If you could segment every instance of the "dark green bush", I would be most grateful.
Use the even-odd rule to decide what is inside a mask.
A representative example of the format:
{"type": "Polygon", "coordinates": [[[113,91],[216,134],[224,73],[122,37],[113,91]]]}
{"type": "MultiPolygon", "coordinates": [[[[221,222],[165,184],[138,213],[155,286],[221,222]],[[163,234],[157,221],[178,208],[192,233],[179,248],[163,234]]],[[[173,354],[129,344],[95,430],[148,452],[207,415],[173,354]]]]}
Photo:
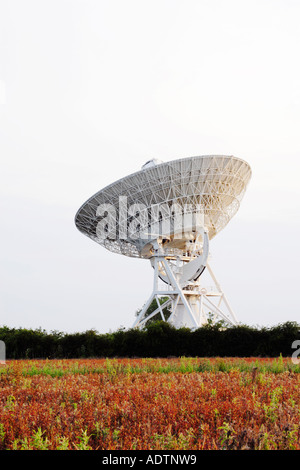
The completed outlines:
{"type": "Polygon", "coordinates": [[[49,333],[42,329],[32,330],[17,328],[0,327],[0,340],[5,342],[7,359],[60,358],[101,357],[167,357],[172,356],[211,357],[215,356],[224,357],[276,357],[280,355],[288,357],[293,353],[292,346],[293,341],[300,340],[300,326],[294,322],[288,322],[269,328],[256,328],[243,325],[225,328],[221,325],[215,325],[209,324],[193,331],[186,328],[176,329],[168,323],[161,321],[148,323],[145,329],[121,329],[111,333],[101,334],[94,330],[90,330],[80,333],[64,333],[53,331],[49,333]]]}

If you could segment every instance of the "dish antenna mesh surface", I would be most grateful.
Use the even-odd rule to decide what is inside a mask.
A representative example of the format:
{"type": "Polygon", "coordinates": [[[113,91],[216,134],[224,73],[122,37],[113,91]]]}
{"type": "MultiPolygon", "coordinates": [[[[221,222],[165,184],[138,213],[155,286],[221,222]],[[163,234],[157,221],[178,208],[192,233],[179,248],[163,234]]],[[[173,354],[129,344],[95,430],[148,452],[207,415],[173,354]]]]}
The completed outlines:
{"type": "Polygon", "coordinates": [[[209,241],[224,228],[237,211],[251,176],[250,166],[245,161],[232,156],[200,156],[165,162],[151,160],[145,163],[140,171],[125,177],[99,191],[81,206],[75,217],[76,226],[81,232],[107,249],[113,252],[136,258],[149,259],[154,271],[154,283],[152,293],[134,322],[134,327],[141,327],[152,317],[159,314],[165,321],[164,310],[167,305],[172,313],[167,321],[177,327],[196,328],[206,323],[210,312],[213,322],[221,319],[230,324],[237,324],[237,320],[209,264],[209,241]],[[201,277],[206,269],[214,286],[208,287],[201,284],[201,277]],[[147,316],[148,309],[154,298],[157,303],[157,309],[147,316]],[[164,297],[165,302],[161,303],[160,297],[164,297]]]}

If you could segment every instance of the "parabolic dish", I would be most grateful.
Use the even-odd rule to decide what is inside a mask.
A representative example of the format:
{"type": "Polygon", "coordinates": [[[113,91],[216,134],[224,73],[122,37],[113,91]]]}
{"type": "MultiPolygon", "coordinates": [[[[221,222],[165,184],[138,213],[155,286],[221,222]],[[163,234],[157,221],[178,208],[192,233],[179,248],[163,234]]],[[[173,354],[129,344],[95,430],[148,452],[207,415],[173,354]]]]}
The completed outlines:
{"type": "MultiPolygon", "coordinates": [[[[201,207],[204,215],[204,223],[210,240],[225,227],[237,211],[251,176],[251,169],[248,163],[241,159],[231,156],[218,156],[199,156],[180,159],[162,163],[154,160],[144,165],[141,170],[116,181],[98,192],[86,201],[78,211],[75,217],[75,224],[81,232],[110,251],[132,257],[143,258],[150,258],[150,252],[144,248],[149,241],[142,239],[140,233],[148,234],[155,238],[149,219],[150,212],[153,208],[162,207],[160,214],[160,221],[168,219],[168,210],[175,204],[181,207],[201,207]],[[97,228],[104,218],[103,206],[114,208],[114,214],[116,225],[114,230],[109,228],[104,238],[99,237],[97,228]],[[124,236],[124,228],[131,228],[130,233],[124,236]],[[123,210],[125,200],[127,211],[123,210]]],[[[184,238],[191,238],[191,230],[184,238]]],[[[173,246],[180,248],[180,242],[173,246]]]]}

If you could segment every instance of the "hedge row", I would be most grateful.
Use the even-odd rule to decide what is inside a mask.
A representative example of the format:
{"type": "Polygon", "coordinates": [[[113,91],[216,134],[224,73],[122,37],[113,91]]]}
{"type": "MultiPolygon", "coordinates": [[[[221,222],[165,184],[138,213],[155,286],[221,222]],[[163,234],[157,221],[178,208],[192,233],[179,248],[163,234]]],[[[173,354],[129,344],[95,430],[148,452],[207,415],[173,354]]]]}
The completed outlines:
{"type": "Polygon", "coordinates": [[[0,327],[0,338],[5,344],[7,359],[44,358],[77,358],[100,357],[167,357],[171,356],[208,357],[218,356],[223,357],[266,357],[291,356],[294,351],[291,346],[295,340],[300,340],[300,325],[294,322],[288,322],[269,328],[259,328],[243,325],[224,329],[219,326],[205,326],[192,331],[186,328],[176,329],[167,323],[161,321],[148,324],[147,329],[141,330],[136,329],[120,330],[112,333],[100,334],[93,329],[82,333],[63,333],[54,331],[50,333],[40,329],[34,330],[9,328],[5,326],[0,327]]]}

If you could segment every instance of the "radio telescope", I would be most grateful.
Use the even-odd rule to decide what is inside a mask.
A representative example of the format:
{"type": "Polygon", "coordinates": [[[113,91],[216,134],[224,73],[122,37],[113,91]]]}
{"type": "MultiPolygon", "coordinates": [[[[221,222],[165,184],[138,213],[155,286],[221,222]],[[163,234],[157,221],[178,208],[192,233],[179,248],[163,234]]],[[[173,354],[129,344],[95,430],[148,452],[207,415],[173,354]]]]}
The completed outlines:
{"type": "Polygon", "coordinates": [[[237,319],[210,265],[209,243],[228,223],[238,210],[251,175],[251,169],[248,163],[241,159],[231,156],[218,156],[199,156],[164,162],[155,159],[147,161],[140,170],[111,184],[95,194],[82,205],[75,217],[75,224],[82,233],[112,252],[131,257],[149,260],[153,269],[154,280],[152,293],[134,322],[133,327],[143,327],[150,318],[158,315],[165,321],[164,310],[168,306],[171,312],[167,321],[177,328],[184,326],[193,329],[206,324],[210,313],[213,322],[221,319],[230,325],[237,325],[237,319]],[[157,303],[157,309],[147,316],[147,310],[154,299],[157,303]],[[209,275],[211,285],[204,285],[202,281],[204,272],[209,275]],[[163,296],[165,302],[160,301],[163,296]]]}

